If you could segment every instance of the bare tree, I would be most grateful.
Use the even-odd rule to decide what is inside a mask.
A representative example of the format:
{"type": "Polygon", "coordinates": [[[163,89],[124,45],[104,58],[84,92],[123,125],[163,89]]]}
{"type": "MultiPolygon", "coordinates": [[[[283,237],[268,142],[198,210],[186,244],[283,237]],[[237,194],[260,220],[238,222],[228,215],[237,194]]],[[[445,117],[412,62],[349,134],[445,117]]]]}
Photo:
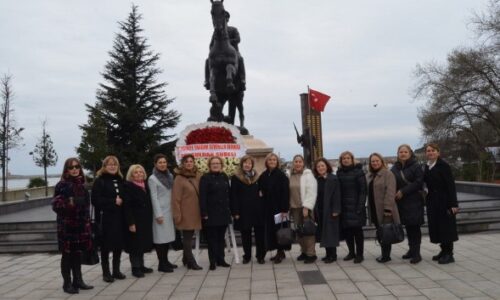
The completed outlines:
{"type": "Polygon", "coordinates": [[[8,170],[9,155],[8,151],[19,146],[22,140],[20,134],[24,128],[17,128],[13,116],[13,107],[12,109],[13,93],[11,84],[12,76],[10,75],[4,75],[0,80],[0,92],[1,96],[0,111],[0,163],[2,170],[2,201],[6,201],[7,182],[8,170]]]}
{"type": "Polygon", "coordinates": [[[51,138],[46,129],[47,122],[45,119],[42,123],[42,135],[39,139],[37,143],[33,152],[30,152],[36,165],[44,169],[45,191],[45,196],[48,196],[48,189],[47,168],[50,166],[55,166],[58,160],[58,156],[53,146],[53,142],[51,138]]]}

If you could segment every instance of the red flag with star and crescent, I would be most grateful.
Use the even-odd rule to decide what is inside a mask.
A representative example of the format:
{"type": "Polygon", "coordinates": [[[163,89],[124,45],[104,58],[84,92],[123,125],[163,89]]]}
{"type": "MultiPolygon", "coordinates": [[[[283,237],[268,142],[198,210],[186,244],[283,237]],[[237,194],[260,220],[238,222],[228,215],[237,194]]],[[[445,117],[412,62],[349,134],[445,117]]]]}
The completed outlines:
{"type": "Polygon", "coordinates": [[[309,89],[308,97],[310,106],[313,109],[320,112],[323,112],[325,107],[327,103],[331,97],[330,96],[317,91],[312,89],[309,89]]]}

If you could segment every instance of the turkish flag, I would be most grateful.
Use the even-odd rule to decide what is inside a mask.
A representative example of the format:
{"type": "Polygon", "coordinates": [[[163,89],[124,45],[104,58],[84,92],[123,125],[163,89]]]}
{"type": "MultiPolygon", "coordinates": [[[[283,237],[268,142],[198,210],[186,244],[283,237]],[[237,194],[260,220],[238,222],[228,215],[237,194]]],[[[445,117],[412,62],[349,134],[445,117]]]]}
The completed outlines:
{"type": "Polygon", "coordinates": [[[323,112],[325,107],[327,103],[331,97],[327,95],[312,89],[309,89],[308,100],[309,98],[309,103],[312,109],[317,110],[315,111],[323,112]]]}

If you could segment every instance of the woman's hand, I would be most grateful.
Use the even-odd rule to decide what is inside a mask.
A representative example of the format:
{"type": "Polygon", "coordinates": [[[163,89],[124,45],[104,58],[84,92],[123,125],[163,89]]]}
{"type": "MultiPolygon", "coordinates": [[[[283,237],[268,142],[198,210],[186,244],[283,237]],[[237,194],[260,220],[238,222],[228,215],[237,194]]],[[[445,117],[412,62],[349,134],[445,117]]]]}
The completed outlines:
{"type": "Polygon", "coordinates": [[[234,219],[237,220],[240,218],[240,215],[234,215],[234,219]]]}
{"type": "Polygon", "coordinates": [[[395,196],[396,200],[399,200],[403,198],[403,193],[401,191],[400,189],[399,192],[398,190],[395,196]]]}
{"type": "Polygon", "coordinates": [[[115,202],[115,203],[117,206],[121,206],[123,202],[123,201],[120,196],[117,195],[115,202]]]}
{"type": "Polygon", "coordinates": [[[332,217],[335,218],[339,216],[339,213],[332,213],[332,217]]]}
{"type": "Polygon", "coordinates": [[[303,207],[302,213],[303,211],[303,216],[304,218],[308,217],[309,213],[309,209],[305,207],[303,207]]]}
{"type": "Polygon", "coordinates": [[[282,220],[283,219],[287,219],[288,217],[288,212],[282,212],[281,215],[282,220]]]}
{"type": "Polygon", "coordinates": [[[156,222],[161,225],[162,223],[163,225],[164,220],[163,216],[156,218],[156,222]]]}
{"type": "Polygon", "coordinates": [[[452,206],[451,211],[453,214],[454,215],[455,215],[459,212],[459,208],[457,207],[453,207],[452,206]]]}
{"type": "Polygon", "coordinates": [[[392,216],[392,212],[385,211],[384,213],[384,217],[391,217],[392,216]]]}
{"type": "Polygon", "coordinates": [[[133,233],[136,233],[136,228],[135,224],[133,224],[129,226],[129,231],[133,233]]]}

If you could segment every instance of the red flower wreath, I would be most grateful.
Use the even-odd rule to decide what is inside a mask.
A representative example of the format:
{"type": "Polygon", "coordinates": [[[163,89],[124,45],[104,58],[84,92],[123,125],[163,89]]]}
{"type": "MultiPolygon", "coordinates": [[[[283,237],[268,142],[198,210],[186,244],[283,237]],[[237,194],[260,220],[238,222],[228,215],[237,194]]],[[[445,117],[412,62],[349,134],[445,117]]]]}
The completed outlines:
{"type": "Polygon", "coordinates": [[[192,131],[187,135],[186,140],[186,145],[195,144],[220,143],[236,143],[236,139],[232,134],[230,130],[223,127],[204,127],[206,128],[197,129],[192,131]]]}

